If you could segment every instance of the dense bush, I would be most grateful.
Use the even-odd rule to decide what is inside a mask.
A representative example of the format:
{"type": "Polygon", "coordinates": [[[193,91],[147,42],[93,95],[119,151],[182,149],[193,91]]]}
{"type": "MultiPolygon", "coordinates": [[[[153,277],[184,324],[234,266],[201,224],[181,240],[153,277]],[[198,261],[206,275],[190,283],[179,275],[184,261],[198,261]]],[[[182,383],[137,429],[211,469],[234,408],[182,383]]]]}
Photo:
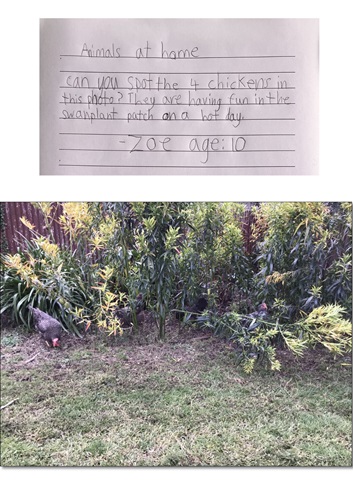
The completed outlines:
{"type": "Polygon", "coordinates": [[[257,243],[259,272],[256,278],[256,287],[258,291],[258,298],[272,304],[281,300],[285,305],[290,319],[298,318],[300,310],[309,312],[320,304],[339,302],[351,315],[352,288],[351,204],[298,203],[265,203],[257,210],[254,234],[257,243]]]}
{"type": "Polygon", "coordinates": [[[241,224],[241,219],[245,209],[244,205],[233,203],[198,203],[191,206],[188,213],[188,227],[183,241],[182,250],[179,261],[179,291],[182,298],[181,307],[187,301],[192,302],[201,294],[206,292],[214,305],[226,305],[235,300],[239,301],[249,295],[250,291],[249,285],[251,276],[250,262],[245,252],[241,224]]]}
{"type": "MultiPolygon", "coordinates": [[[[22,217],[22,222],[30,229],[32,236],[31,241],[22,237],[20,242],[23,250],[19,248],[15,255],[2,255],[3,274],[1,286],[2,304],[1,312],[10,311],[14,321],[30,326],[30,319],[27,305],[38,307],[42,310],[60,319],[64,327],[79,335],[76,318],[74,312],[78,308],[85,308],[93,299],[84,273],[83,264],[74,255],[73,245],[68,249],[61,249],[53,240],[52,233],[47,237],[41,236],[30,222],[22,217]]],[[[49,230],[50,204],[42,204],[41,207],[48,223],[49,230]]],[[[78,246],[79,239],[75,238],[78,246]]]]}
{"type": "Polygon", "coordinates": [[[276,345],[279,341],[298,356],[302,356],[306,349],[315,347],[320,344],[335,355],[341,355],[351,352],[352,346],[352,323],[344,318],[345,309],[338,305],[328,305],[315,308],[308,314],[302,313],[302,317],[294,323],[281,323],[278,318],[263,319],[240,314],[233,311],[222,315],[216,315],[210,314],[205,317],[205,325],[218,335],[226,337],[233,343],[235,356],[245,371],[249,373],[253,370],[256,363],[265,364],[273,370],[280,370],[281,366],[276,354],[276,345]]]}
{"type": "Polygon", "coordinates": [[[347,351],[350,344],[336,330],[337,325],[346,332],[351,313],[352,279],[351,203],[262,203],[252,207],[252,244],[249,252],[249,223],[245,230],[244,217],[250,220],[246,204],[234,203],[64,203],[57,221],[67,238],[68,245],[59,246],[53,235],[54,205],[49,203],[38,203],[34,205],[43,214],[45,229],[42,235],[25,217],[20,219],[31,233],[31,238],[19,237],[17,254],[2,256],[2,312],[9,311],[16,322],[31,326],[27,305],[41,308],[61,320],[67,330],[79,334],[89,327],[105,331],[109,334],[123,334],[122,326],[116,315],[117,308],[129,306],[133,312],[138,294],[142,296],[145,305],[155,316],[160,339],[165,337],[167,319],[173,310],[181,310],[195,303],[200,296],[208,297],[208,311],[199,319],[217,334],[224,335],[234,342],[237,356],[245,369],[250,372],[257,360],[265,360],[274,370],[280,367],[274,351],[278,342],[297,352],[303,352],[303,345],[313,345],[315,339],[327,347],[334,345],[338,354],[347,351]],[[271,315],[254,328],[249,329],[249,314],[262,300],[267,303],[271,315]]]}

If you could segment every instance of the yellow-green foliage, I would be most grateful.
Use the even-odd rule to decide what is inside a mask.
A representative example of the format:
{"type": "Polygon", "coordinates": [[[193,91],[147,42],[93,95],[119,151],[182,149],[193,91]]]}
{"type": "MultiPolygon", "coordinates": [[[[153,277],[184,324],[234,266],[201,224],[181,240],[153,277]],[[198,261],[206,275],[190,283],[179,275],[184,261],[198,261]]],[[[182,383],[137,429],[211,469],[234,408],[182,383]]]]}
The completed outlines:
{"type": "Polygon", "coordinates": [[[317,343],[322,345],[335,354],[343,354],[351,351],[352,347],[352,323],[343,317],[345,310],[340,305],[334,304],[322,306],[315,309],[302,320],[297,323],[298,328],[302,329],[310,344],[314,345],[317,343]]]}
{"type": "Polygon", "coordinates": [[[300,308],[309,313],[314,307],[324,303],[339,303],[345,307],[349,313],[351,309],[351,281],[352,277],[351,262],[351,204],[311,202],[292,202],[288,203],[264,203],[254,211],[255,220],[253,236],[257,244],[258,262],[260,269],[257,279],[260,299],[272,304],[277,299],[281,299],[291,308],[291,320],[298,318],[300,308]],[[320,297],[311,291],[320,289],[320,297]]]}

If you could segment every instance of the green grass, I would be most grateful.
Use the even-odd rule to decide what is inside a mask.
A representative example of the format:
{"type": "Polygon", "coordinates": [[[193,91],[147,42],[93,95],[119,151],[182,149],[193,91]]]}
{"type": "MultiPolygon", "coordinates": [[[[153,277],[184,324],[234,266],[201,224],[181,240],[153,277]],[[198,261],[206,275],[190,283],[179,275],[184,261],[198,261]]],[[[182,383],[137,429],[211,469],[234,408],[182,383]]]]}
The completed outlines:
{"type": "Polygon", "coordinates": [[[215,339],[194,339],[188,332],[173,338],[173,343],[161,344],[139,340],[123,340],[109,343],[97,340],[81,342],[65,338],[61,350],[47,349],[36,336],[24,338],[18,331],[3,331],[2,351],[1,406],[18,397],[16,402],[2,410],[2,466],[147,466],[186,466],[190,465],[229,466],[351,466],[351,368],[321,353],[311,353],[302,361],[298,361],[288,354],[282,354],[283,367],[281,373],[258,371],[249,376],[242,373],[235,365],[232,353],[225,344],[215,339]]]}

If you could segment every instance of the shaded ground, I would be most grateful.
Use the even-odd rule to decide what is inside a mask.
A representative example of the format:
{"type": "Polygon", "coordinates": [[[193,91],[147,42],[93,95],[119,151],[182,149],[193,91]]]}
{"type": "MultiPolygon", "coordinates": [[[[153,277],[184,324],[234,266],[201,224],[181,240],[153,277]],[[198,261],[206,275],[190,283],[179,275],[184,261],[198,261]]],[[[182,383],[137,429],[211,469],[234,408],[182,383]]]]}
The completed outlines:
{"type": "Polygon", "coordinates": [[[257,372],[249,376],[242,373],[236,366],[231,347],[224,342],[194,330],[180,332],[172,325],[168,334],[168,342],[160,344],[145,332],[117,339],[104,339],[91,335],[81,341],[68,336],[64,337],[62,349],[49,349],[35,333],[26,337],[18,330],[5,330],[2,335],[2,354],[1,405],[17,400],[2,411],[2,465],[105,465],[110,466],[133,465],[240,465],[268,466],[351,465],[351,368],[320,352],[312,352],[299,362],[288,352],[281,353],[283,368],[280,373],[257,372]]]}

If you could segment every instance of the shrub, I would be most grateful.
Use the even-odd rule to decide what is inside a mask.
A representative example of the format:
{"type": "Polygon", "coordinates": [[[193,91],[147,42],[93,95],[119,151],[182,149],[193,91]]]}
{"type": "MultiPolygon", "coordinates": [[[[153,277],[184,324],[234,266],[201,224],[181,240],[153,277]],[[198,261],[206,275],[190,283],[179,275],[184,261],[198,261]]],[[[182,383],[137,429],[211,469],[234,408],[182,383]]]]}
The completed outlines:
{"type": "Polygon", "coordinates": [[[91,287],[96,271],[91,261],[90,254],[86,251],[87,245],[86,235],[88,228],[87,204],[80,204],[76,207],[71,204],[63,204],[63,214],[59,221],[65,231],[70,233],[69,242],[69,248],[62,248],[55,243],[52,228],[51,203],[41,203],[35,205],[42,211],[47,229],[47,236],[42,236],[30,222],[22,216],[21,221],[30,231],[33,237],[29,240],[22,236],[20,243],[22,248],[14,255],[2,255],[2,273],[3,277],[1,285],[2,303],[1,313],[10,310],[14,321],[30,326],[30,316],[27,309],[28,305],[39,308],[45,312],[60,320],[63,325],[67,330],[79,335],[77,309],[89,310],[95,302],[91,287]]]}
{"type": "Polygon", "coordinates": [[[309,314],[302,313],[303,318],[292,324],[282,324],[278,320],[266,321],[262,319],[231,312],[221,316],[209,314],[205,325],[217,335],[227,338],[234,346],[235,357],[246,373],[251,373],[257,364],[264,364],[274,370],[280,370],[281,366],[276,356],[276,344],[280,337],[285,346],[296,355],[302,356],[306,349],[321,345],[335,355],[343,355],[351,352],[352,346],[352,323],[344,318],[345,310],[340,306],[330,304],[313,309],[309,314]]]}
{"type": "Polygon", "coordinates": [[[260,357],[277,369],[274,347],[278,340],[284,342],[284,325],[288,325],[288,344],[296,341],[303,312],[309,318],[312,311],[336,303],[343,307],[339,313],[347,318],[351,312],[352,286],[351,203],[264,203],[253,208],[253,237],[256,247],[249,245],[249,226],[244,240],[244,204],[234,203],[63,203],[59,212],[51,203],[35,203],[43,215],[45,230],[44,236],[26,218],[20,218],[32,235],[27,239],[20,235],[18,253],[2,256],[2,312],[11,311],[14,320],[29,325],[28,304],[40,308],[62,321],[66,329],[80,334],[80,324],[95,326],[112,334],[122,334],[121,326],[115,315],[115,309],[129,305],[133,310],[136,297],[141,293],[145,304],[154,314],[158,325],[160,338],[165,338],[166,322],[172,309],[183,310],[187,304],[192,306],[201,295],[207,295],[214,331],[223,332],[234,340],[243,360],[247,360],[249,368],[260,357]],[[266,301],[271,312],[272,321],[257,328],[249,335],[245,315],[260,301],[266,301]],[[66,245],[56,243],[53,224],[58,223],[65,236],[66,245]]]}
{"type": "Polygon", "coordinates": [[[338,301],[346,307],[348,312],[351,312],[351,219],[350,214],[351,204],[334,204],[334,208],[330,204],[318,203],[264,203],[256,212],[256,220],[254,230],[254,237],[257,241],[258,253],[257,262],[260,269],[257,276],[256,285],[259,300],[264,300],[270,304],[281,299],[287,306],[290,320],[298,319],[300,310],[304,308],[308,312],[318,305],[338,301]]]}
{"type": "Polygon", "coordinates": [[[343,355],[351,352],[352,346],[352,323],[344,318],[345,312],[344,308],[336,304],[329,304],[314,309],[307,315],[304,314],[302,319],[293,324],[289,329],[284,327],[281,333],[288,347],[292,350],[297,351],[300,355],[305,348],[321,345],[336,355],[343,355]]]}
{"type": "Polygon", "coordinates": [[[150,307],[154,312],[158,323],[159,339],[165,339],[166,319],[172,307],[172,299],[175,293],[177,269],[177,257],[180,252],[179,248],[181,236],[180,236],[185,220],[184,204],[176,203],[155,203],[139,207],[140,215],[143,215],[136,233],[136,241],[137,265],[141,283],[146,283],[148,288],[148,296],[150,307]]]}
{"type": "Polygon", "coordinates": [[[244,205],[236,203],[196,203],[191,206],[188,212],[187,226],[179,260],[179,308],[183,308],[185,301],[194,302],[200,294],[207,292],[210,305],[220,305],[224,306],[235,300],[240,302],[242,298],[248,296],[252,272],[250,263],[245,251],[241,223],[241,218],[245,210],[244,205]]]}
{"type": "Polygon", "coordinates": [[[221,316],[210,314],[205,325],[213,330],[214,334],[226,338],[234,347],[234,354],[237,361],[246,373],[251,373],[257,364],[261,364],[269,367],[275,371],[280,370],[281,366],[279,361],[276,356],[276,349],[273,344],[273,340],[278,334],[277,325],[263,320],[240,314],[236,312],[230,312],[221,316]]]}
{"type": "Polygon", "coordinates": [[[2,263],[5,268],[1,285],[2,305],[1,314],[9,310],[15,323],[22,323],[28,327],[30,326],[30,316],[27,309],[29,305],[37,307],[60,320],[66,329],[79,335],[74,312],[77,307],[83,307],[88,300],[78,274],[73,281],[75,275],[69,270],[63,269],[64,262],[56,245],[49,243],[47,239],[42,237],[37,237],[30,242],[26,241],[27,247],[25,252],[20,251],[14,255],[3,256],[2,263]]]}

